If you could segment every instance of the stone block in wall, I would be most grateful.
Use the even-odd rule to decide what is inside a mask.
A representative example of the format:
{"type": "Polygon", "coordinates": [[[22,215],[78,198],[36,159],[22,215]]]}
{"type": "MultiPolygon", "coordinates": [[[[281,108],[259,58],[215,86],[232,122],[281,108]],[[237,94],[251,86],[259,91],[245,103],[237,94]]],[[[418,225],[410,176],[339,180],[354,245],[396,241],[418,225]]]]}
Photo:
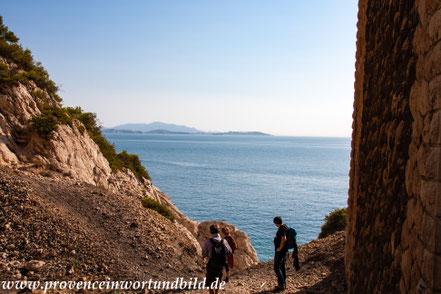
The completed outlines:
{"type": "Polygon", "coordinates": [[[431,80],[429,84],[429,97],[431,105],[433,110],[437,110],[441,109],[441,75],[440,75],[431,80]]]}
{"type": "Polygon", "coordinates": [[[410,285],[411,272],[412,264],[413,261],[412,258],[411,250],[409,249],[403,253],[401,261],[401,266],[402,276],[404,280],[403,281],[407,289],[407,285],[410,285]]]}
{"type": "Polygon", "coordinates": [[[441,9],[441,2],[438,0],[425,0],[424,2],[425,6],[425,10],[427,14],[432,15],[438,10],[441,9]]]}
{"type": "MultiPolygon", "coordinates": [[[[434,281],[435,261],[436,255],[428,250],[426,248],[424,251],[424,255],[423,259],[424,259],[422,270],[422,276],[423,280],[427,282],[427,286],[430,288],[434,289],[434,281]]],[[[417,286],[416,284],[415,287],[417,286]]]]}
{"type": "Polygon", "coordinates": [[[441,216],[441,212],[439,207],[437,207],[437,198],[441,197],[441,183],[434,181],[421,180],[421,186],[420,195],[422,203],[426,211],[428,211],[431,215],[436,216],[441,216]]]}
{"type": "Polygon", "coordinates": [[[436,250],[436,229],[438,224],[439,226],[439,223],[437,223],[437,218],[429,215],[426,212],[423,217],[423,221],[422,230],[420,237],[423,243],[424,243],[424,247],[431,252],[435,252],[436,250]]]}
{"type": "Polygon", "coordinates": [[[432,44],[441,39],[441,10],[437,10],[430,19],[430,21],[428,27],[428,36],[429,40],[432,44]]]}
{"type": "Polygon", "coordinates": [[[422,141],[427,144],[431,142],[430,131],[431,122],[432,118],[432,113],[430,113],[424,117],[422,137],[422,141]]]}
{"type": "Polygon", "coordinates": [[[439,42],[435,45],[434,45],[425,57],[424,64],[425,75],[425,79],[430,81],[432,79],[438,75],[441,74],[441,42],[439,42]]]}
{"type": "Polygon", "coordinates": [[[421,145],[418,151],[418,169],[420,174],[424,177],[428,179],[436,180],[437,181],[441,181],[441,147],[435,146],[427,146],[421,145]]]}
{"type": "Polygon", "coordinates": [[[436,144],[441,144],[441,111],[437,111],[432,115],[432,119],[430,123],[429,134],[429,143],[436,144]]]}
{"type": "Polygon", "coordinates": [[[417,117],[418,115],[425,116],[431,109],[429,97],[429,87],[428,82],[424,81],[420,83],[417,82],[412,86],[410,94],[410,108],[413,118],[417,117]]]}
{"type": "MultiPolygon", "coordinates": [[[[420,280],[421,274],[421,270],[418,266],[417,263],[412,264],[411,277],[409,288],[412,290],[417,288],[420,280]]],[[[414,291],[410,291],[411,293],[414,291]]],[[[408,293],[410,292],[405,292],[408,293]]]]}
{"type": "Polygon", "coordinates": [[[427,36],[423,27],[420,23],[416,29],[413,41],[413,47],[416,53],[419,54],[424,54],[430,49],[430,45],[427,41],[427,36]]]}

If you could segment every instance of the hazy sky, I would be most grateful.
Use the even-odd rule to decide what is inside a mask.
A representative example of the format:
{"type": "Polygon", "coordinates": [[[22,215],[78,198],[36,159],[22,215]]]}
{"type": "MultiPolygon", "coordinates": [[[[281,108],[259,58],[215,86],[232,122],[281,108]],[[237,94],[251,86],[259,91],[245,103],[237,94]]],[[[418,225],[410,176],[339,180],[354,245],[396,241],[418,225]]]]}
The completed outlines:
{"type": "Polygon", "coordinates": [[[41,61],[55,82],[61,86],[60,94],[66,106],[80,106],[87,111],[95,112],[104,126],[159,121],[186,125],[206,131],[262,131],[277,135],[322,136],[351,136],[354,83],[357,0],[325,0],[321,1],[281,0],[233,0],[211,1],[207,0],[93,1],[0,0],[0,11],[5,23],[21,40],[22,45],[32,51],[36,60],[41,61]]]}

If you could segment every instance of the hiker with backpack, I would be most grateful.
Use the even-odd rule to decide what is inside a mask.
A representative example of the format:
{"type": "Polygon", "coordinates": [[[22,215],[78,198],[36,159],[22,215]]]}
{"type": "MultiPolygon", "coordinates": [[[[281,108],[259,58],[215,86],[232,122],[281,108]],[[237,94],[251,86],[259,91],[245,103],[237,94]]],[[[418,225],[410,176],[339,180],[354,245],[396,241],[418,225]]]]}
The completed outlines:
{"type": "Polygon", "coordinates": [[[224,239],[226,240],[232,251],[232,252],[228,257],[228,259],[225,265],[226,273],[226,277],[224,280],[227,284],[229,281],[229,275],[230,271],[229,270],[234,267],[234,252],[237,248],[237,244],[234,239],[230,234],[230,232],[228,228],[227,227],[223,227],[222,230],[223,236],[224,234],[224,239]]]}
{"type": "Polygon", "coordinates": [[[274,259],[274,270],[278,279],[278,285],[275,291],[283,291],[286,287],[286,262],[287,254],[289,249],[294,249],[293,254],[294,264],[293,264],[296,270],[300,270],[298,255],[298,248],[296,240],[296,236],[297,234],[294,228],[290,227],[283,223],[281,216],[276,216],[273,221],[278,228],[278,230],[274,239],[275,249],[276,253],[274,259]]]}
{"type": "Polygon", "coordinates": [[[207,266],[206,281],[206,285],[210,287],[209,292],[210,294],[214,294],[218,293],[218,288],[219,284],[222,280],[222,272],[225,265],[227,261],[228,256],[232,253],[232,251],[226,240],[221,238],[219,233],[219,229],[217,225],[213,224],[210,227],[211,238],[205,241],[204,245],[202,249],[202,256],[208,258],[207,266]],[[217,283],[213,288],[212,286],[216,281],[217,283]]]}
{"type": "Polygon", "coordinates": [[[274,239],[275,250],[274,265],[274,270],[276,274],[278,282],[278,285],[275,290],[278,292],[285,290],[286,286],[286,256],[288,251],[287,242],[287,234],[289,229],[287,225],[283,224],[281,216],[276,216],[273,221],[278,228],[276,235],[274,239]]]}

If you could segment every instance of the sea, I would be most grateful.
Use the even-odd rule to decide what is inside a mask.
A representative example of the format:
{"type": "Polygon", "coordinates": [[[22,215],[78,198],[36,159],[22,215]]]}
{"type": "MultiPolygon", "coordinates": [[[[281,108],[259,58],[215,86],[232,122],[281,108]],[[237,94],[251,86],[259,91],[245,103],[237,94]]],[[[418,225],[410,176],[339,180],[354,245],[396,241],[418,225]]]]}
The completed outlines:
{"type": "Polygon", "coordinates": [[[268,261],[274,257],[273,239],[277,229],[273,223],[274,216],[281,216],[284,222],[297,230],[297,243],[302,244],[317,238],[324,220],[325,215],[335,209],[347,206],[351,142],[351,138],[298,137],[231,135],[182,135],[160,134],[119,134],[104,134],[118,151],[126,150],[139,156],[155,185],[168,195],[181,212],[191,219],[201,222],[213,220],[231,223],[248,235],[260,261],[268,261]]]}

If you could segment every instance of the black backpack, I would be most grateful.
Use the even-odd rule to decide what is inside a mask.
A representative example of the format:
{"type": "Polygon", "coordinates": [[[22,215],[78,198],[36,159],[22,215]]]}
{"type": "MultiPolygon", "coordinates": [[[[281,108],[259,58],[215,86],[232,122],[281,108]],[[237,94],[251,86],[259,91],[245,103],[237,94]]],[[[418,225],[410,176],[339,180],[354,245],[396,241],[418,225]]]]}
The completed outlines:
{"type": "Polygon", "coordinates": [[[211,256],[207,266],[211,269],[216,270],[222,269],[226,262],[226,249],[223,240],[219,242],[214,241],[213,239],[209,239],[212,245],[211,256]]]}
{"type": "Polygon", "coordinates": [[[290,227],[289,227],[287,231],[287,247],[288,249],[292,249],[297,246],[296,240],[296,236],[297,234],[294,228],[290,227]]]}

